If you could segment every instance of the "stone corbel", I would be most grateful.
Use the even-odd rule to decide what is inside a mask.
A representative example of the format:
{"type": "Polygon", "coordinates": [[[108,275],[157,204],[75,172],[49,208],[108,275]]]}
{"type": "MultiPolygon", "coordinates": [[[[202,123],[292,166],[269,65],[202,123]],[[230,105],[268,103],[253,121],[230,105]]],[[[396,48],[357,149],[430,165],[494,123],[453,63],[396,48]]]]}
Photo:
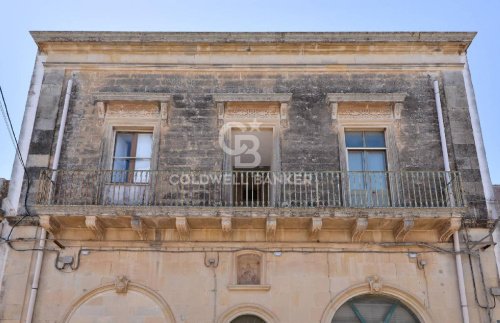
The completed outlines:
{"type": "Polygon", "coordinates": [[[440,227],[438,230],[439,236],[439,241],[442,242],[447,242],[454,233],[460,229],[461,225],[461,218],[457,217],[452,217],[446,222],[442,225],[440,227]]]}
{"type": "Polygon", "coordinates": [[[355,222],[351,229],[352,242],[358,242],[361,240],[362,236],[367,229],[368,225],[368,218],[364,217],[360,217],[355,220],[355,222]]]}
{"type": "Polygon", "coordinates": [[[314,217],[310,219],[312,220],[311,221],[310,234],[312,238],[317,238],[319,235],[320,230],[321,232],[322,226],[322,218],[320,217],[314,217]]]}
{"type": "Polygon", "coordinates": [[[141,240],[147,240],[147,229],[145,224],[144,223],[143,219],[137,216],[132,216],[131,219],[131,226],[132,230],[136,232],[141,240]]]}
{"type": "Polygon", "coordinates": [[[394,105],[394,119],[399,120],[401,119],[401,113],[403,109],[403,103],[401,102],[396,102],[394,105]]]}
{"type": "Polygon", "coordinates": [[[280,105],[280,123],[281,127],[286,128],[289,126],[288,117],[288,102],[281,102],[280,105]]]}
{"type": "Polygon", "coordinates": [[[97,113],[98,113],[99,124],[102,125],[104,121],[106,114],[106,103],[103,101],[97,101],[96,104],[97,113]]]}
{"type": "Polygon", "coordinates": [[[161,101],[163,102],[160,102],[160,116],[162,125],[167,125],[168,123],[168,116],[169,102],[165,101],[161,101]]]}
{"type": "Polygon", "coordinates": [[[176,224],[176,229],[179,234],[180,239],[183,240],[187,240],[189,239],[190,229],[189,224],[186,217],[176,217],[175,226],[176,224]]]}
{"type": "Polygon", "coordinates": [[[277,221],[276,217],[268,217],[266,220],[266,240],[269,241],[274,241],[276,237],[277,225],[277,221]]]}
{"type": "Polygon", "coordinates": [[[404,242],[407,235],[413,227],[414,225],[414,220],[410,218],[404,218],[406,219],[401,219],[396,226],[393,231],[394,237],[396,242],[404,242]]]}
{"type": "Polygon", "coordinates": [[[40,226],[55,237],[58,236],[59,233],[61,229],[61,225],[60,224],[54,217],[47,215],[41,215],[39,220],[40,226]]]}
{"type": "Polygon", "coordinates": [[[331,113],[331,117],[334,122],[337,118],[338,106],[338,102],[330,102],[331,113]]]}
{"type": "Polygon", "coordinates": [[[232,218],[228,216],[223,216],[225,217],[221,217],[221,227],[224,237],[228,238],[231,237],[232,231],[232,218]]]}
{"type": "Polygon", "coordinates": [[[105,232],[105,227],[101,219],[100,219],[96,216],[86,216],[85,219],[85,224],[88,229],[92,231],[94,235],[97,240],[103,240],[105,232]]]}

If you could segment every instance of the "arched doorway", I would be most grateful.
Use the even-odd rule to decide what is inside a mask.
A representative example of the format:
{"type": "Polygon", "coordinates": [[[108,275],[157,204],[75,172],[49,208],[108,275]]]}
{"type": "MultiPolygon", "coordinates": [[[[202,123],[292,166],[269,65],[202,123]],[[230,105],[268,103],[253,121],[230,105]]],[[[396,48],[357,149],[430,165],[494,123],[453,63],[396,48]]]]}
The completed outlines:
{"type": "Polygon", "coordinates": [[[367,323],[421,323],[415,314],[405,305],[397,299],[383,295],[378,295],[366,294],[351,298],[341,306],[339,308],[336,312],[331,322],[334,323],[350,323],[354,322],[367,323]]]}
{"type": "Polygon", "coordinates": [[[247,315],[243,315],[239,316],[231,321],[231,323],[266,323],[266,321],[255,315],[245,314],[247,315]]]}

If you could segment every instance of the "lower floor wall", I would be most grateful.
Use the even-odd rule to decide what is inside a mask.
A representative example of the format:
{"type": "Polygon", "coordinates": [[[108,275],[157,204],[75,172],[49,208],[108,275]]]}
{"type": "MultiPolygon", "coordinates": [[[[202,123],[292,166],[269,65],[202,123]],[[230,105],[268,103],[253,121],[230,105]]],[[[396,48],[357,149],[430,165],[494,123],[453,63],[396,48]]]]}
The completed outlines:
{"type": "MultiPolygon", "coordinates": [[[[110,242],[78,242],[74,240],[62,251],[49,241],[44,257],[33,322],[159,322],[228,323],[240,315],[252,314],[269,323],[331,322],[340,307],[354,297],[361,295],[375,295],[395,300],[410,311],[422,322],[463,322],[459,300],[456,265],[451,243],[422,246],[410,245],[382,245],[374,243],[343,244],[335,243],[270,243],[230,242],[208,243],[183,242],[151,245],[141,242],[131,242],[127,245],[110,242]]],[[[27,250],[35,246],[35,241],[28,243],[12,243],[15,248],[28,251],[8,250],[0,293],[0,322],[23,322],[27,311],[37,251],[27,250]]],[[[481,268],[477,257],[472,257],[472,273],[468,255],[462,255],[470,322],[490,322],[488,311],[479,306],[493,305],[493,299],[485,294],[482,278],[487,288],[496,287],[498,283],[493,247],[479,251],[481,268]]],[[[16,236],[35,234],[35,227],[16,228],[16,236]]],[[[469,232],[473,239],[480,239],[488,232],[485,228],[469,232]]],[[[493,321],[500,319],[500,309],[494,308],[489,312],[493,321]]]]}

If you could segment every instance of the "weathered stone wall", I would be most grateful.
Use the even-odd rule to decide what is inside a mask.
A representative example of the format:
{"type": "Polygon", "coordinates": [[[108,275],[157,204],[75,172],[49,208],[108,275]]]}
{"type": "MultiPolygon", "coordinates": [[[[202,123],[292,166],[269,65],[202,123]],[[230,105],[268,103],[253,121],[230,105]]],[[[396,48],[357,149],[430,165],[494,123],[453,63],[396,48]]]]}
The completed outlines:
{"type": "MultiPolygon", "coordinates": [[[[378,276],[381,286],[380,293],[398,298],[415,311],[414,304],[430,319],[426,322],[461,322],[461,315],[455,266],[453,254],[414,247],[385,247],[366,245],[361,250],[354,244],[304,245],[298,251],[287,251],[287,246],[279,245],[283,250],[281,254],[265,253],[265,277],[263,282],[271,287],[258,290],[236,290],[230,288],[234,283],[233,270],[234,252],[224,245],[226,251],[205,253],[201,251],[193,252],[194,243],[172,245],[174,252],[166,252],[143,246],[144,251],[101,251],[113,246],[108,241],[96,249],[81,255],[77,270],[58,270],[54,267],[56,252],[46,252],[43,266],[33,322],[63,322],[66,314],[75,309],[74,322],[88,322],[108,318],[107,313],[127,312],[131,322],[143,321],[145,317],[157,318],[159,310],[146,301],[137,301],[154,293],[166,303],[176,322],[212,322],[214,317],[217,323],[233,307],[248,304],[266,309],[277,317],[280,322],[300,323],[305,322],[319,322],[322,317],[331,318],[334,312],[330,306],[339,299],[370,292],[368,277],[378,276]],[[130,280],[128,294],[116,294],[114,284],[116,277],[123,275],[130,280]],[[409,256],[409,251],[420,252],[418,260],[426,260],[425,268],[419,268],[416,259],[409,256]],[[206,257],[219,260],[215,268],[205,266],[206,257]],[[335,251],[330,253],[313,251],[322,247],[335,251]],[[133,283],[143,288],[134,290],[133,283]]],[[[32,252],[20,252],[10,251],[3,284],[4,292],[0,292],[0,322],[18,322],[23,321],[31,282],[30,273],[33,269],[32,252]]],[[[475,305],[474,288],[467,257],[463,256],[470,322],[488,322],[486,311],[475,305]]],[[[486,286],[495,286],[497,279],[493,249],[489,248],[480,252],[486,286]]],[[[482,300],[485,292],[481,287],[477,258],[473,257],[477,293],[482,300]]],[[[254,243],[231,243],[231,249],[236,250],[257,247],[254,243]]],[[[472,239],[482,238],[488,230],[476,229],[470,232],[472,239]]],[[[256,245],[263,250],[278,247],[274,242],[256,245]]],[[[78,248],[67,247],[63,254],[76,256],[78,248]]],[[[15,243],[18,248],[27,248],[33,245],[26,243],[15,243]]],[[[493,310],[493,317],[498,318],[499,308],[493,310]]],[[[442,244],[443,248],[450,249],[452,244],[442,244]]],[[[214,243],[206,250],[219,247],[214,243]]]]}
{"type": "MultiPolygon", "coordinates": [[[[61,169],[99,168],[101,164],[104,130],[99,122],[97,109],[94,104],[94,94],[101,92],[132,92],[173,93],[173,105],[169,112],[169,127],[163,131],[160,144],[158,169],[186,168],[204,170],[221,170],[224,155],[218,144],[217,112],[211,93],[293,93],[289,109],[289,128],[281,130],[281,169],[286,170],[339,170],[339,149],[337,131],[332,125],[331,112],[326,100],[326,94],[331,92],[362,93],[406,92],[408,96],[405,101],[401,119],[397,124],[396,131],[399,165],[402,170],[444,170],[443,165],[432,80],[436,76],[441,81],[443,106],[452,169],[461,171],[467,199],[475,209],[469,214],[483,218],[485,213],[479,169],[471,128],[462,73],[457,71],[433,75],[426,73],[312,73],[308,74],[300,73],[184,73],[76,72],[60,164],[61,169]]],[[[55,135],[58,124],[58,115],[62,109],[63,83],[70,76],[57,69],[49,69],[45,75],[30,152],[29,162],[33,175],[48,165],[50,152],[54,149],[56,140],[55,135]]]]}

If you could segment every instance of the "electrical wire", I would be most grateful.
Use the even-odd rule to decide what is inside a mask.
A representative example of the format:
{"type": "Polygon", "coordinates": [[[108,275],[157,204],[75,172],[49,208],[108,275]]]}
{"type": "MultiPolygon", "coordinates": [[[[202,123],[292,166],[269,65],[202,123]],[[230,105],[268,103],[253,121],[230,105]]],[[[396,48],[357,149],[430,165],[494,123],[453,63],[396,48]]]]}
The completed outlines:
{"type": "Polygon", "coordinates": [[[24,207],[26,212],[19,220],[14,223],[9,232],[6,239],[2,238],[1,239],[6,241],[10,248],[16,249],[10,244],[12,234],[16,226],[20,224],[27,216],[31,217],[33,216],[29,210],[28,205],[28,198],[31,185],[31,180],[26,167],[25,162],[20,151],[18,140],[14,130],[4,95],[4,94],[2,89],[0,85],[0,94],[1,96],[0,109],[9,134],[9,136],[15,149],[17,159],[19,160],[22,167],[26,176],[27,181],[26,188],[26,193],[24,197],[24,207]]]}

